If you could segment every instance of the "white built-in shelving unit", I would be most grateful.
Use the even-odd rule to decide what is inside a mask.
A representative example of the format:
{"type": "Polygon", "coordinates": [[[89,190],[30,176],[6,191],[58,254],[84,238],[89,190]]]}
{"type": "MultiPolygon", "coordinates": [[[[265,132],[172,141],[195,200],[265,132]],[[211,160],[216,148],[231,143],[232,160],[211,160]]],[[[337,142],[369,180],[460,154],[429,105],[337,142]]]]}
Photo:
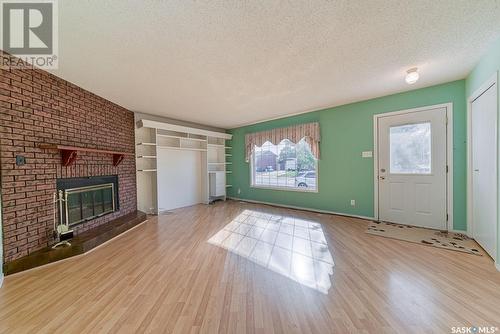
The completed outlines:
{"type": "Polygon", "coordinates": [[[225,138],[209,138],[207,146],[208,171],[209,179],[209,201],[211,201],[222,197],[225,198],[226,194],[226,169],[225,142],[225,138]]]}
{"type": "Polygon", "coordinates": [[[232,147],[230,143],[230,139],[226,140],[224,144],[224,148],[226,164],[225,172],[226,176],[225,178],[226,180],[226,189],[232,187],[232,158],[232,147]]]}
{"type": "Polygon", "coordinates": [[[136,123],[136,154],[138,202],[138,209],[151,214],[155,214],[188,204],[203,203],[207,204],[216,199],[226,199],[227,177],[229,171],[226,167],[231,165],[231,155],[225,142],[233,137],[229,134],[176,125],[155,121],[142,119],[136,123]]]}

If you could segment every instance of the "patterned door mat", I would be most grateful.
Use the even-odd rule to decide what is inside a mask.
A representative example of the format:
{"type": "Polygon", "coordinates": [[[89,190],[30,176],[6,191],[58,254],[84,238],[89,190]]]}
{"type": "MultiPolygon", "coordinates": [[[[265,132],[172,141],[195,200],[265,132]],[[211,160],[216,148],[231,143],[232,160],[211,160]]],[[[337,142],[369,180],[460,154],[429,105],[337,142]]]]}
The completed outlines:
{"type": "Polygon", "coordinates": [[[474,240],[463,234],[451,232],[446,232],[423,228],[384,222],[371,222],[368,227],[365,233],[416,243],[441,248],[477,255],[482,256],[483,251],[481,249],[474,240]]]}

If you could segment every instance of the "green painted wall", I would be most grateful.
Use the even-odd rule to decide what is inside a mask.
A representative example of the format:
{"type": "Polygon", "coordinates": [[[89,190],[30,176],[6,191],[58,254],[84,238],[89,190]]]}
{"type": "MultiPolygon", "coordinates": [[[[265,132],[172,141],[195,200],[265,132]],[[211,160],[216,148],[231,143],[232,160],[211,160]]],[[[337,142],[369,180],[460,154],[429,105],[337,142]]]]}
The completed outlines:
{"type": "Polygon", "coordinates": [[[322,110],[234,129],[230,131],[234,136],[232,141],[233,151],[233,172],[228,181],[233,185],[228,194],[233,197],[317,209],[370,217],[374,215],[373,159],[360,157],[362,151],[373,150],[373,115],[381,113],[450,102],[453,102],[454,155],[454,229],[466,230],[466,126],[465,81],[461,80],[440,85],[322,110]],[[246,133],[285,126],[319,120],[321,129],[321,158],[319,162],[319,193],[309,193],[251,188],[249,165],[244,160],[244,137],[246,133]],[[350,207],[350,199],[356,199],[356,207],[350,207]],[[241,194],[237,193],[240,188],[241,194]]]}
{"type": "MultiPolygon", "coordinates": [[[[466,79],[466,97],[467,99],[488,80],[496,73],[500,72],[500,39],[498,39],[490,48],[466,79]]],[[[497,222],[497,231],[498,235],[497,240],[498,244],[497,247],[497,268],[499,268],[498,263],[500,263],[500,219],[497,222]]],[[[499,97],[498,105],[500,109],[500,85],[497,85],[498,89],[498,99],[499,97]]],[[[500,204],[496,207],[500,208],[500,204]]],[[[499,121],[500,123],[500,116],[499,121]]],[[[499,164],[500,166],[500,159],[499,164]]]]}
{"type": "Polygon", "coordinates": [[[500,39],[498,39],[490,48],[488,52],[484,55],[476,66],[466,79],[466,99],[485,82],[492,77],[494,73],[500,70],[500,39]]]}

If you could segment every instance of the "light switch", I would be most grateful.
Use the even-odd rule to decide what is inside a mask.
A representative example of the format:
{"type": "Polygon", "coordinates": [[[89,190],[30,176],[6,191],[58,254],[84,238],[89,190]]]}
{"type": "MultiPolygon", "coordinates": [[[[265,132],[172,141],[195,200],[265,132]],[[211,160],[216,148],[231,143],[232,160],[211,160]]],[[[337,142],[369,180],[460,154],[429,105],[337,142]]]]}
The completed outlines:
{"type": "Polygon", "coordinates": [[[371,151],[363,151],[362,153],[362,157],[365,158],[372,158],[373,156],[373,152],[371,151]]]}

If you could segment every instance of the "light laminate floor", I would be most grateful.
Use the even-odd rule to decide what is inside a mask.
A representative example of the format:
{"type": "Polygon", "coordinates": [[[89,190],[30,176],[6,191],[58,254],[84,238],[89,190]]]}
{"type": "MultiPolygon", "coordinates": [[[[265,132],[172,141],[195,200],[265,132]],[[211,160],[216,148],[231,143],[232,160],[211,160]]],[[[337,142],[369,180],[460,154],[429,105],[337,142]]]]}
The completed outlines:
{"type": "Polygon", "coordinates": [[[202,205],[176,210],[172,214],[156,217],[88,254],[34,270],[6,277],[0,292],[0,333],[312,333],[450,333],[455,326],[500,326],[500,273],[495,270],[492,259],[364,234],[368,222],[357,219],[229,201],[209,206],[202,205]]]}

